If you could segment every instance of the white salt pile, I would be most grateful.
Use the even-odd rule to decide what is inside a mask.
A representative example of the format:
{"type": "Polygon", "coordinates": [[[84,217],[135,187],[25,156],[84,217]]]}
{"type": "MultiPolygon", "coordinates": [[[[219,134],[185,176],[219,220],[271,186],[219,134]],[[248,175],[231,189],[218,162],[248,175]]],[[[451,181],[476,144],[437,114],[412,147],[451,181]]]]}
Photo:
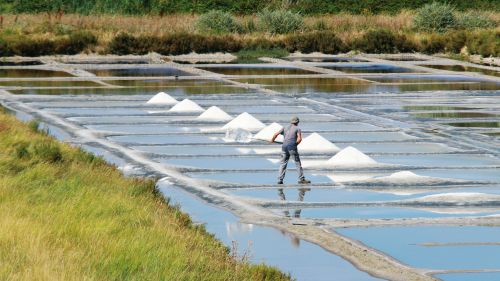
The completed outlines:
{"type": "Polygon", "coordinates": [[[227,121],[232,119],[232,117],[224,111],[218,107],[216,106],[212,106],[196,118],[199,120],[212,121],[227,121]]]}
{"type": "MultiPolygon", "coordinates": [[[[262,140],[267,141],[271,141],[272,138],[275,133],[279,131],[284,127],[279,124],[274,122],[266,127],[260,131],[255,135],[254,134],[254,139],[262,140]]],[[[279,135],[276,139],[275,141],[278,142],[283,142],[283,135],[279,135]]]]}
{"type": "Polygon", "coordinates": [[[252,133],[244,129],[240,128],[228,128],[226,131],[225,137],[222,139],[226,142],[231,142],[246,143],[251,142],[252,138],[252,133]]]}
{"type": "Polygon", "coordinates": [[[174,112],[200,112],[205,110],[196,103],[188,99],[184,99],[171,108],[169,111],[174,112]]]}
{"type": "Polygon", "coordinates": [[[338,152],[340,149],[334,144],[320,135],[316,133],[313,133],[302,140],[302,141],[298,146],[299,153],[300,152],[338,152]]]}
{"type": "Polygon", "coordinates": [[[359,166],[370,166],[375,165],[378,163],[371,158],[360,151],[353,147],[350,146],[343,149],[334,156],[327,161],[327,165],[338,166],[352,167],[359,166]]]}
{"type": "Polygon", "coordinates": [[[239,128],[249,131],[257,131],[262,129],[266,126],[265,125],[257,119],[248,113],[244,112],[222,127],[223,130],[239,128]]]}
{"type": "Polygon", "coordinates": [[[178,101],[174,98],[168,94],[163,92],[160,92],[147,101],[147,104],[153,104],[172,105],[178,103],[178,101]]]}

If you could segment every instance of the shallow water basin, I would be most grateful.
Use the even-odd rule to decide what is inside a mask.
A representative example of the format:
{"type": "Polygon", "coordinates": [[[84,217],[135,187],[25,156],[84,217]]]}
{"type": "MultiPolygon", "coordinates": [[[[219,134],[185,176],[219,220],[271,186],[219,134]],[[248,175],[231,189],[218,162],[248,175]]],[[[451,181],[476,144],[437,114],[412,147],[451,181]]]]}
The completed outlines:
{"type": "Polygon", "coordinates": [[[36,78],[51,77],[49,78],[58,77],[70,77],[74,76],[69,73],[62,71],[43,70],[39,69],[1,69],[0,67],[0,78],[36,78]]]}
{"type": "MultiPolygon", "coordinates": [[[[0,81],[0,86],[9,87],[93,87],[100,86],[100,84],[90,81],[55,81],[37,80],[32,81],[0,81]]],[[[60,90],[63,91],[65,90],[60,90]]]]}
{"type": "Polygon", "coordinates": [[[86,71],[93,73],[97,76],[130,76],[128,77],[135,76],[151,77],[154,76],[192,76],[193,74],[174,68],[168,67],[150,67],[146,68],[123,68],[101,69],[91,69],[86,71]]]}
{"type": "Polygon", "coordinates": [[[484,121],[486,122],[459,122],[449,123],[445,123],[445,125],[447,125],[455,127],[477,128],[500,128],[500,122],[490,122],[484,121]]]}
{"type": "MultiPolygon", "coordinates": [[[[236,184],[249,184],[251,185],[272,184],[276,185],[278,174],[278,168],[275,172],[265,171],[237,171],[239,172],[230,171],[207,173],[189,173],[190,176],[195,178],[202,179],[221,181],[236,184]]],[[[315,183],[321,183],[325,184],[332,183],[330,179],[324,175],[310,174],[306,172],[306,177],[315,183]]],[[[289,169],[284,180],[285,184],[297,184],[297,174],[295,170],[289,169]]]]}
{"type": "Polygon", "coordinates": [[[500,271],[498,272],[481,272],[459,273],[450,273],[433,275],[438,278],[439,278],[444,281],[479,281],[477,280],[486,281],[496,281],[500,280],[500,271]]]}
{"type": "MultiPolygon", "coordinates": [[[[367,219],[385,219],[408,218],[427,218],[450,217],[476,216],[489,215],[500,213],[500,209],[481,213],[458,212],[454,210],[449,213],[446,213],[446,209],[434,209],[430,208],[426,209],[395,207],[339,207],[335,208],[303,208],[300,217],[305,218],[324,218],[367,219]]],[[[285,210],[283,209],[273,209],[273,212],[280,214],[285,210]]]]}
{"type": "Polygon", "coordinates": [[[488,155],[452,154],[427,154],[425,155],[398,155],[376,156],[372,157],[382,163],[414,166],[423,167],[463,167],[486,166],[496,166],[500,165],[500,160],[494,157],[488,155]]]}
{"type": "Polygon", "coordinates": [[[440,153],[453,152],[458,150],[446,145],[438,143],[422,142],[410,143],[412,142],[393,142],[395,143],[387,142],[381,143],[351,143],[348,145],[353,146],[362,151],[366,153],[406,153],[410,154],[419,153],[440,153]]]}
{"type": "Polygon", "coordinates": [[[230,157],[222,156],[212,157],[208,157],[170,158],[171,159],[161,158],[156,158],[155,160],[160,162],[178,166],[205,169],[212,169],[241,170],[271,169],[278,166],[269,161],[264,158],[246,157],[230,157]]]}
{"type": "Polygon", "coordinates": [[[286,60],[290,61],[311,62],[368,62],[367,60],[359,59],[360,58],[344,57],[287,57],[286,60]]]}
{"type": "Polygon", "coordinates": [[[412,116],[419,118],[472,118],[483,118],[496,117],[500,117],[500,115],[496,114],[481,112],[460,112],[454,111],[456,112],[430,112],[416,113],[412,113],[412,116]]]}
{"type": "Polygon", "coordinates": [[[315,72],[304,70],[299,68],[291,67],[286,67],[268,66],[260,65],[257,67],[228,66],[206,67],[198,67],[198,68],[209,71],[221,74],[228,75],[289,75],[312,74],[316,74],[315,72]]]}
{"type": "Polygon", "coordinates": [[[341,71],[347,73],[399,73],[422,72],[422,71],[410,69],[410,68],[399,67],[386,64],[369,64],[362,63],[358,64],[353,64],[331,65],[324,65],[320,67],[341,71]]]}
{"type": "Polygon", "coordinates": [[[420,66],[436,69],[453,71],[462,72],[478,72],[487,75],[495,76],[500,77],[500,72],[498,71],[487,69],[469,66],[457,65],[422,65],[420,66]]]}
{"type": "Polygon", "coordinates": [[[108,137],[109,140],[115,141],[128,144],[135,145],[157,145],[178,144],[182,145],[193,144],[222,144],[226,142],[220,137],[211,137],[203,135],[125,135],[121,136],[116,136],[108,137]]]}
{"type": "Polygon", "coordinates": [[[386,253],[406,264],[421,268],[456,270],[463,269],[500,269],[500,227],[464,226],[411,226],[401,227],[377,227],[336,229],[339,233],[360,241],[369,246],[386,253]]]}

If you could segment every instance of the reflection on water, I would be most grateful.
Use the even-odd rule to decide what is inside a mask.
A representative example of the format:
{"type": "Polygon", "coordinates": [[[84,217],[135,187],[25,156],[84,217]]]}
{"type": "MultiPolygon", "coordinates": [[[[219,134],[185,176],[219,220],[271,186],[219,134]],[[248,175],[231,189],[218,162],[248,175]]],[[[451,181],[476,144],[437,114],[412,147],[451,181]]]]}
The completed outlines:
{"type": "Polygon", "coordinates": [[[13,87],[95,87],[100,85],[96,83],[91,81],[0,81],[0,86],[13,87]]]}
{"type": "Polygon", "coordinates": [[[446,123],[446,125],[449,125],[455,127],[471,127],[490,128],[500,128],[500,122],[457,122],[455,123],[446,123]]]}
{"type": "Polygon", "coordinates": [[[143,68],[137,67],[139,68],[131,68],[101,69],[97,69],[87,70],[92,73],[98,76],[146,76],[144,77],[151,76],[192,76],[193,74],[174,68],[166,67],[153,67],[143,68]]]}
{"type": "Polygon", "coordinates": [[[449,106],[429,105],[415,105],[413,106],[403,106],[404,111],[405,110],[412,111],[435,111],[444,110],[442,111],[449,110],[463,110],[478,109],[480,108],[470,107],[461,107],[449,106]]]}
{"type": "Polygon", "coordinates": [[[28,78],[59,77],[67,77],[74,76],[66,72],[60,71],[44,70],[36,69],[0,69],[0,77],[5,78],[28,78]]]}
{"type": "Polygon", "coordinates": [[[289,67],[241,67],[229,66],[225,67],[221,66],[219,67],[198,67],[201,69],[221,74],[228,75],[286,75],[309,74],[314,74],[314,72],[309,71],[297,68],[289,67]]]}
{"type": "Polygon", "coordinates": [[[107,88],[101,87],[97,88],[57,89],[33,89],[13,90],[9,90],[14,94],[45,95],[111,95],[133,95],[154,94],[158,93],[162,88],[158,87],[142,88],[107,88]]]}
{"type": "Polygon", "coordinates": [[[413,116],[423,118],[474,118],[499,117],[500,115],[496,114],[480,112],[462,112],[457,111],[453,112],[434,112],[416,113],[412,113],[413,116]]]}
{"type": "Polygon", "coordinates": [[[167,90],[176,94],[212,94],[235,93],[242,93],[249,92],[249,90],[244,88],[234,86],[220,82],[209,80],[175,80],[153,79],[148,79],[144,80],[109,80],[104,82],[115,85],[130,87],[158,87],[169,88],[167,90]]]}
{"type": "Polygon", "coordinates": [[[348,73],[403,73],[418,72],[422,72],[424,71],[412,70],[414,69],[400,67],[384,64],[344,64],[340,65],[335,65],[319,66],[324,68],[336,70],[348,73]]]}
{"type": "Polygon", "coordinates": [[[366,60],[356,58],[346,57],[289,57],[285,60],[291,61],[312,62],[369,62],[366,60]]]}
{"type": "Polygon", "coordinates": [[[361,91],[366,90],[369,86],[369,82],[357,79],[341,78],[251,78],[247,79],[234,79],[237,81],[244,83],[257,84],[261,84],[270,89],[285,92],[292,93],[315,92],[327,92],[348,91],[346,92],[355,91],[361,91]]]}
{"type": "MultiPolygon", "coordinates": [[[[298,195],[296,201],[301,202],[305,201],[304,200],[305,193],[311,190],[310,188],[299,188],[298,191],[298,195]]],[[[279,187],[278,192],[278,196],[280,200],[285,201],[287,200],[283,189],[279,187]]],[[[296,218],[300,218],[300,215],[302,210],[300,209],[296,209],[292,211],[293,213],[293,217],[296,218]]],[[[286,210],[285,209],[284,214],[286,217],[291,217],[290,212],[290,210],[286,210]]]]}
{"type": "Polygon", "coordinates": [[[500,72],[498,71],[469,66],[457,65],[420,65],[422,66],[436,69],[453,71],[462,72],[466,71],[469,72],[477,72],[482,73],[486,75],[490,75],[500,77],[500,72]]]}

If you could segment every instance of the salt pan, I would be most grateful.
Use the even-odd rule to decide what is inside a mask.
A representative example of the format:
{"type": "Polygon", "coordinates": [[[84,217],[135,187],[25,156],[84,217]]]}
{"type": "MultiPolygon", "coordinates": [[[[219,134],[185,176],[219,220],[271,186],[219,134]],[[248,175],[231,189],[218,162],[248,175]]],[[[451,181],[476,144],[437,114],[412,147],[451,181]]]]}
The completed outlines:
{"type": "Polygon", "coordinates": [[[207,109],[207,110],[197,117],[198,120],[213,121],[225,121],[230,120],[233,118],[231,116],[218,107],[217,106],[213,106],[207,109]]]}
{"type": "Polygon", "coordinates": [[[147,101],[147,104],[155,104],[172,105],[178,103],[178,101],[174,98],[168,94],[163,92],[160,92],[147,101]]]}
{"type": "Polygon", "coordinates": [[[223,130],[239,128],[250,131],[257,131],[262,129],[266,126],[265,125],[257,119],[248,113],[244,112],[222,127],[223,130]]]}
{"type": "MultiPolygon", "coordinates": [[[[257,139],[267,141],[271,141],[272,138],[274,134],[283,128],[284,127],[279,124],[274,122],[266,127],[260,131],[255,135],[254,134],[254,139],[257,139]]],[[[276,139],[275,141],[278,142],[283,142],[283,135],[279,135],[276,139]]]]}
{"type": "Polygon", "coordinates": [[[430,195],[415,199],[410,199],[406,201],[410,201],[421,202],[432,203],[430,202],[437,203],[449,202],[460,203],[468,203],[473,204],[471,203],[488,202],[496,202],[500,201],[500,195],[494,194],[479,193],[467,192],[457,192],[455,193],[446,193],[430,195]]]}
{"type": "Polygon", "coordinates": [[[184,99],[171,108],[169,111],[174,112],[200,112],[204,110],[202,107],[201,107],[196,103],[188,99],[184,99]]]}
{"type": "Polygon", "coordinates": [[[357,149],[351,146],[350,146],[343,149],[334,156],[327,161],[327,164],[335,166],[346,166],[350,167],[361,166],[371,166],[377,164],[377,162],[357,149]]]}
{"type": "Polygon", "coordinates": [[[316,133],[313,133],[302,140],[302,141],[298,146],[299,153],[300,152],[337,152],[340,150],[337,146],[320,135],[316,133]]]}

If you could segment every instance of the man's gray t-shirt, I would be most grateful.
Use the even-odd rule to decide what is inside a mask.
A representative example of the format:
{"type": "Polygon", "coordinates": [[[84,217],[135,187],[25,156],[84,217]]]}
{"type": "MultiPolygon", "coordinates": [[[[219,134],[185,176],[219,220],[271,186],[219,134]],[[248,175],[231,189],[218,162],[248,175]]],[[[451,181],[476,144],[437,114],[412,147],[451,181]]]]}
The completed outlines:
{"type": "Polygon", "coordinates": [[[284,151],[287,150],[297,150],[297,142],[298,134],[301,133],[301,129],[296,125],[291,124],[287,129],[282,128],[279,133],[284,135],[284,138],[282,148],[284,151]]]}

